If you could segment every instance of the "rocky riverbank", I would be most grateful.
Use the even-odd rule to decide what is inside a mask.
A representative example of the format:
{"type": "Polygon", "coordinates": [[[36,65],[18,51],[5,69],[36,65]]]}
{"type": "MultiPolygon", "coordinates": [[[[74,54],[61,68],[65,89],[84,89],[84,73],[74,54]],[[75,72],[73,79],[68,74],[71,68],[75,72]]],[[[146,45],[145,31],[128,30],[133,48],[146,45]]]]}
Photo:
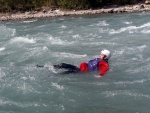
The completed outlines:
{"type": "Polygon", "coordinates": [[[75,11],[77,10],[68,11],[64,11],[57,9],[55,10],[51,9],[47,10],[43,9],[42,11],[35,11],[20,13],[16,13],[10,14],[12,13],[2,14],[1,12],[0,17],[0,21],[17,20],[25,19],[40,18],[53,17],[64,16],[81,15],[99,14],[110,13],[116,13],[133,12],[139,12],[150,11],[150,4],[137,4],[135,5],[118,6],[113,6],[110,8],[104,8],[92,10],[93,9],[85,10],[81,10],[75,11]]]}

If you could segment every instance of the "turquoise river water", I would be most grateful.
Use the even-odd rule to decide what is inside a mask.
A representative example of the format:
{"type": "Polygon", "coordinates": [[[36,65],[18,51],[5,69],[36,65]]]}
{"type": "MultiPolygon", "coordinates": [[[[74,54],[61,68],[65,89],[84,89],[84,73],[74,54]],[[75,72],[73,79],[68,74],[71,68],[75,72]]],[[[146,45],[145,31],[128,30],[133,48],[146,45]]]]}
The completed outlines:
{"type": "Polygon", "coordinates": [[[0,113],[150,113],[150,12],[140,12],[142,13],[120,14],[94,15],[85,16],[65,17],[16,21],[0,22],[0,113]],[[101,78],[96,78],[93,76],[100,73],[97,71],[87,73],[71,74],[63,75],[57,70],[53,69],[53,64],[57,64],[63,62],[78,65],[82,62],[86,62],[94,58],[99,56],[100,52],[104,48],[109,49],[112,53],[111,59],[109,60],[110,68],[107,74],[101,78]],[[37,63],[39,65],[44,65],[49,68],[36,68],[37,63]]]}

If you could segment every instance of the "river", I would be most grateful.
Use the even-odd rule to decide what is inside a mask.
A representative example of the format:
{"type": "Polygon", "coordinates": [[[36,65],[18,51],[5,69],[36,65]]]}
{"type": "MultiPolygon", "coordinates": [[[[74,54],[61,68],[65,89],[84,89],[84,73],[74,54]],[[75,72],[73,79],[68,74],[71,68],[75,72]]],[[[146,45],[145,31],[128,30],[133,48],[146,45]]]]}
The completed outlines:
{"type": "Polygon", "coordinates": [[[150,12],[141,12],[139,13],[109,14],[80,16],[62,17],[42,19],[37,19],[14,21],[0,22],[0,113],[149,113],[150,109],[150,29],[150,12]],[[87,73],[69,74],[63,75],[57,70],[53,69],[53,64],[58,64],[63,62],[72,64],[77,66],[82,62],[87,62],[91,59],[98,57],[102,49],[110,49],[112,56],[109,61],[110,68],[106,75],[98,79],[93,76],[100,73],[97,71],[87,73]],[[43,68],[37,68],[36,64],[46,66],[43,68]]]}

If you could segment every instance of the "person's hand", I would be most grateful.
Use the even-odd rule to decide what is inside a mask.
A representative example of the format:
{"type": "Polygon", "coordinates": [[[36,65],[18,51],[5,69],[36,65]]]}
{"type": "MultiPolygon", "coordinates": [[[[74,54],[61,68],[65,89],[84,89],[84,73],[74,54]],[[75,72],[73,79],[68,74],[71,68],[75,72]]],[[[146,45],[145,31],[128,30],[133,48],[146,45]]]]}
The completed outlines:
{"type": "Polygon", "coordinates": [[[97,78],[103,77],[100,75],[95,75],[96,79],[97,78]]]}

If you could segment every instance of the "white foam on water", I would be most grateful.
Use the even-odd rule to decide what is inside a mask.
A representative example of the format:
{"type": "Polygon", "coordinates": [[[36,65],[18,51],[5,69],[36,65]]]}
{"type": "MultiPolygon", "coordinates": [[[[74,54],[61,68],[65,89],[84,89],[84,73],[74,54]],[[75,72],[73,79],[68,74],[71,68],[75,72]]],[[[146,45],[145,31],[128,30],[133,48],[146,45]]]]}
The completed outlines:
{"type": "Polygon", "coordinates": [[[49,50],[47,46],[44,46],[43,49],[45,51],[49,50]]]}
{"type": "Polygon", "coordinates": [[[41,26],[37,26],[37,28],[43,28],[47,26],[48,25],[39,25],[41,26]]]}
{"type": "Polygon", "coordinates": [[[77,39],[81,37],[79,34],[78,34],[71,36],[75,39],[77,39]]]}
{"type": "Polygon", "coordinates": [[[64,112],[65,108],[64,105],[60,105],[60,107],[64,112]]]}
{"type": "Polygon", "coordinates": [[[126,72],[131,73],[138,74],[142,72],[149,72],[150,65],[144,65],[146,66],[142,66],[132,69],[134,68],[128,69],[127,68],[126,72]]]}
{"type": "Polygon", "coordinates": [[[150,34],[150,30],[142,30],[141,33],[146,34],[150,34]]]}
{"type": "Polygon", "coordinates": [[[140,45],[142,46],[138,46],[137,48],[140,52],[144,51],[145,48],[146,50],[147,46],[148,45],[140,45]]]}
{"type": "Polygon", "coordinates": [[[67,28],[67,26],[63,25],[62,24],[61,28],[67,28]]]}
{"type": "MultiPolygon", "coordinates": [[[[117,43],[113,42],[88,42],[90,43],[85,42],[81,44],[86,45],[103,45],[101,44],[106,45],[117,45],[117,43]]],[[[94,39],[93,38],[93,40],[94,40],[94,39]]]]}
{"type": "Polygon", "coordinates": [[[108,91],[105,92],[101,94],[103,94],[107,97],[113,97],[119,94],[117,93],[119,92],[112,91],[114,92],[108,91]]]}
{"type": "Polygon", "coordinates": [[[29,76],[29,79],[33,81],[35,81],[35,77],[29,76]]]}
{"type": "MultiPolygon", "coordinates": [[[[136,30],[138,28],[135,26],[128,26],[130,27],[125,27],[121,28],[118,30],[111,29],[109,33],[110,34],[117,34],[127,31],[136,30]]],[[[132,32],[131,31],[131,33],[132,33],[132,32]]]]}
{"type": "Polygon", "coordinates": [[[112,97],[120,95],[122,95],[134,97],[143,98],[144,97],[145,98],[150,99],[150,96],[149,95],[141,94],[143,93],[138,93],[126,90],[121,91],[123,90],[118,90],[116,91],[106,91],[101,94],[103,94],[107,97],[112,97]]]}
{"type": "Polygon", "coordinates": [[[100,28],[98,29],[100,33],[107,33],[112,31],[112,29],[106,28],[107,29],[100,28]]]}
{"type": "Polygon", "coordinates": [[[12,37],[15,36],[16,32],[16,29],[12,29],[12,34],[11,35],[12,37]]]}
{"type": "Polygon", "coordinates": [[[136,28],[141,28],[150,27],[150,22],[147,23],[142,25],[136,28]]]}
{"type": "Polygon", "coordinates": [[[49,39],[51,44],[58,45],[69,45],[74,43],[74,41],[70,41],[70,42],[66,40],[61,40],[60,38],[56,37],[55,38],[52,36],[50,36],[49,39]]]}
{"type": "Polygon", "coordinates": [[[142,84],[147,81],[149,80],[145,79],[141,79],[141,80],[127,81],[122,81],[109,83],[105,82],[99,82],[101,83],[97,82],[99,83],[94,83],[95,86],[95,84],[97,85],[104,86],[115,85],[119,86],[117,85],[129,85],[130,83],[130,85],[134,84],[138,84],[136,83],[140,84],[138,83],[142,84]]]}
{"type": "Polygon", "coordinates": [[[99,21],[97,25],[98,26],[108,26],[109,24],[105,21],[99,21]]]}
{"type": "Polygon", "coordinates": [[[37,19],[32,20],[24,21],[21,23],[32,23],[37,21],[37,19]]]}
{"type": "Polygon", "coordinates": [[[99,21],[98,23],[94,23],[94,24],[88,26],[96,26],[94,25],[99,26],[109,26],[109,24],[104,20],[105,21],[99,21]]]}
{"type": "Polygon", "coordinates": [[[134,84],[141,83],[142,84],[148,80],[145,79],[141,79],[143,80],[139,80],[129,81],[121,81],[112,83],[112,84],[123,85],[128,84],[126,85],[130,84],[134,84]]]}
{"type": "Polygon", "coordinates": [[[53,65],[45,65],[46,68],[54,73],[59,73],[54,67],[53,65]]]}
{"type": "Polygon", "coordinates": [[[57,57],[70,58],[83,58],[88,56],[86,54],[82,55],[70,53],[60,52],[55,52],[54,56],[57,57]]]}
{"type": "Polygon", "coordinates": [[[111,29],[109,32],[109,34],[118,34],[126,31],[130,31],[128,32],[131,33],[137,32],[138,29],[149,28],[150,26],[150,22],[148,23],[147,23],[137,27],[138,26],[133,26],[123,27],[117,30],[111,29]]]}
{"type": "Polygon", "coordinates": [[[7,48],[4,47],[0,47],[0,51],[3,51],[7,48]]]}
{"type": "Polygon", "coordinates": [[[132,24],[132,22],[128,22],[126,21],[122,23],[129,25],[130,24],[132,24]]]}
{"type": "Polygon", "coordinates": [[[127,91],[122,94],[124,95],[131,96],[141,98],[145,98],[150,99],[150,96],[148,95],[147,95],[140,93],[136,93],[131,91],[127,91]]]}
{"type": "Polygon", "coordinates": [[[58,83],[52,82],[51,85],[57,89],[60,90],[64,90],[64,86],[59,85],[58,83]]]}
{"type": "Polygon", "coordinates": [[[84,41],[86,37],[87,38],[91,37],[95,39],[101,38],[103,37],[95,33],[89,33],[87,36],[81,38],[81,35],[80,37],[81,39],[84,38],[84,41]]]}
{"type": "Polygon", "coordinates": [[[24,80],[20,81],[17,82],[17,87],[16,87],[20,92],[21,90],[23,94],[26,94],[31,92],[35,92],[34,88],[29,84],[25,82],[27,79],[26,77],[22,77],[24,78],[20,78],[24,80]]]}
{"type": "Polygon", "coordinates": [[[27,77],[21,77],[21,79],[26,80],[27,80],[27,77]]]}
{"type": "Polygon", "coordinates": [[[5,106],[10,105],[8,106],[13,105],[23,108],[25,108],[34,106],[35,108],[35,106],[39,106],[41,105],[35,102],[33,102],[21,103],[23,102],[19,103],[21,102],[17,102],[4,98],[5,97],[0,97],[0,105],[2,106],[7,105],[5,106]]]}
{"type": "Polygon", "coordinates": [[[0,68],[0,82],[2,79],[2,77],[6,76],[6,75],[2,68],[0,68]]]}
{"type": "Polygon", "coordinates": [[[31,38],[32,39],[25,37],[16,37],[12,39],[11,38],[11,43],[21,42],[28,43],[36,43],[35,39],[31,38]]]}
{"type": "Polygon", "coordinates": [[[0,35],[2,35],[3,37],[6,36],[8,37],[9,36],[13,36],[11,37],[15,36],[16,32],[16,29],[14,28],[9,28],[4,25],[2,25],[1,27],[0,25],[0,30],[1,34],[0,35]],[[4,36],[3,36],[3,35],[4,35],[4,36]]]}
{"type": "Polygon", "coordinates": [[[117,50],[116,52],[115,50],[113,54],[116,55],[123,55],[125,52],[125,50],[117,50]]]}
{"type": "MultiPolygon", "coordinates": [[[[127,55],[132,54],[136,55],[133,53],[137,53],[135,54],[139,53],[137,54],[140,55],[139,52],[141,53],[142,52],[146,49],[147,49],[148,46],[144,44],[145,45],[137,46],[133,47],[135,46],[132,47],[125,47],[115,51],[112,53],[118,57],[118,54],[120,56],[121,55],[125,55],[126,54],[127,55]]],[[[133,58],[134,58],[134,57],[133,56],[133,58]]]]}

